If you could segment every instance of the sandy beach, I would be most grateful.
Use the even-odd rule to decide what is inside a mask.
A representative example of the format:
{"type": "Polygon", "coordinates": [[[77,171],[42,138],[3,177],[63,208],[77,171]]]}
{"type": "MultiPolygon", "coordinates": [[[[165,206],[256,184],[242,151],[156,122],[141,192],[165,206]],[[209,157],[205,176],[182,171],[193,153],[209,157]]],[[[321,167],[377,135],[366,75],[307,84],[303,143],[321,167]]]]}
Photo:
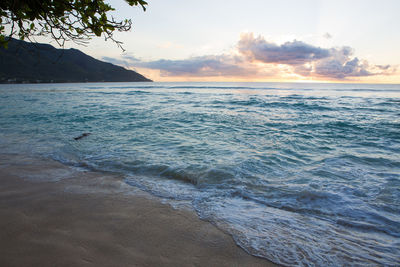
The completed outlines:
{"type": "Polygon", "coordinates": [[[182,209],[175,209],[144,192],[133,189],[111,174],[75,170],[57,162],[14,155],[0,155],[0,266],[275,266],[266,260],[249,255],[235,244],[232,238],[207,222],[200,220],[193,211],[182,209]]]}

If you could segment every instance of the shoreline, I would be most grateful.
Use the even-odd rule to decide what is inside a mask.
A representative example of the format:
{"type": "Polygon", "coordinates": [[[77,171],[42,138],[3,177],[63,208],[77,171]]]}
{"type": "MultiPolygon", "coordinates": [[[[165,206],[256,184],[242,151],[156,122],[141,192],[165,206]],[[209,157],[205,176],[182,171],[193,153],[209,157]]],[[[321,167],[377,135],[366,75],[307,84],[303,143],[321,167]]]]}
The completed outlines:
{"type": "Polygon", "coordinates": [[[210,223],[200,220],[195,212],[184,209],[176,209],[147,193],[126,184],[111,174],[77,170],[54,161],[37,159],[19,155],[0,155],[0,241],[0,248],[3,252],[0,258],[0,265],[5,266],[165,266],[189,265],[202,266],[206,265],[219,266],[278,266],[266,260],[251,255],[235,244],[232,237],[223,232],[210,223]]]}

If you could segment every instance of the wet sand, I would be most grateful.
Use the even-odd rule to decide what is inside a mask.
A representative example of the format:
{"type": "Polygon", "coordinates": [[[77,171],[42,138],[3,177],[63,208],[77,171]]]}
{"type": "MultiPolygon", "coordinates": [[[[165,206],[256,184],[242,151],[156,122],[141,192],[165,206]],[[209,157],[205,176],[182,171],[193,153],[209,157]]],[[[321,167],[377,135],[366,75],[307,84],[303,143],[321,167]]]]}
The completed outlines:
{"type": "Polygon", "coordinates": [[[177,210],[144,192],[133,189],[111,174],[77,171],[53,161],[46,161],[13,155],[0,155],[0,266],[276,266],[267,260],[251,256],[236,245],[231,237],[207,222],[200,220],[193,211],[182,209],[177,210]]]}

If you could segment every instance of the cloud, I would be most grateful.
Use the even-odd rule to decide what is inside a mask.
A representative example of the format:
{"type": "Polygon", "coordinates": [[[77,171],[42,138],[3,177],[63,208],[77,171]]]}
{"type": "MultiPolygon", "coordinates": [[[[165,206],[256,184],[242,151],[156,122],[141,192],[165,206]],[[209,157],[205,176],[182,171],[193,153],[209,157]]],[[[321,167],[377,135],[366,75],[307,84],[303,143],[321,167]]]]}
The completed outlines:
{"type": "Polygon", "coordinates": [[[364,63],[360,62],[360,61],[357,57],[345,62],[344,63],[336,59],[330,59],[321,61],[316,63],[315,68],[315,74],[322,76],[334,78],[339,79],[343,79],[347,77],[355,77],[370,76],[375,74],[368,70],[368,64],[364,62],[364,63]]]}
{"type": "Polygon", "coordinates": [[[292,66],[293,73],[307,77],[322,77],[341,80],[352,77],[362,77],[376,75],[388,74],[392,67],[389,65],[382,66],[382,65],[371,66],[366,60],[360,60],[356,57],[353,57],[354,52],[351,47],[345,46],[338,48],[321,48],[296,40],[279,45],[267,41],[261,36],[256,38],[252,33],[242,34],[238,44],[238,50],[251,61],[256,61],[268,64],[282,64],[292,66]]]}
{"type": "Polygon", "coordinates": [[[322,36],[327,39],[331,39],[333,36],[329,33],[327,32],[322,36]]]}
{"type": "Polygon", "coordinates": [[[123,54],[121,58],[113,58],[105,56],[103,58],[102,56],[102,60],[110,63],[126,67],[129,67],[136,63],[141,62],[141,60],[131,55],[127,54],[123,54]]]}
{"type": "Polygon", "coordinates": [[[102,60],[116,65],[127,66],[128,62],[125,61],[121,59],[108,57],[106,56],[102,57],[101,60],[102,60]]]}
{"type": "Polygon", "coordinates": [[[323,48],[295,40],[279,44],[266,40],[262,36],[254,37],[253,33],[242,34],[234,50],[230,53],[215,55],[206,55],[177,60],[163,59],[148,61],[144,61],[126,54],[119,58],[103,57],[103,60],[116,64],[128,67],[136,67],[160,71],[161,76],[166,77],[225,77],[256,78],[260,79],[271,77],[277,78],[282,77],[292,77],[341,80],[378,75],[389,75],[394,73],[396,69],[389,65],[374,65],[366,61],[354,56],[354,50],[348,46],[328,48],[323,48]]]}
{"type": "Polygon", "coordinates": [[[353,53],[353,49],[346,46],[341,48],[333,48],[329,49],[329,56],[324,58],[308,62],[308,68],[304,68],[304,66],[300,66],[294,69],[295,72],[304,76],[312,76],[325,77],[335,79],[345,79],[349,77],[359,77],[370,76],[378,74],[372,70],[367,61],[363,60],[363,62],[356,57],[352,57],[353,53]]]}
{"type": "Polygon", "coordinates": [[[281,45],[278,45],[271,42],[267,42],[262,36],[255,38],[251,32],[246,34],[242,34],[238,44],[238,48],[239,52],[246,56],[250,61],[259,61],[265,63],[272,63],[293,65],[302,64],[319,59],[328,57],[330,54],[329,50],[307,44],[303,42],[295,40],[291,42],[287,42],[281,45]]]}
{"type": "Polygon", "coordinates": [[[391,65],[375,65],[378,69],[385,70],[387,70],[391,68],[391,65]]]}
{"type": "Polygon", "coordinates": [[[165,59],[147,62],[142,62],[137,65],[138,67],[161,70],[162,75],[167,76],[195,76],[199,77],[216,76],[245,76],[254,75],[258,72],[258,68],[242,66],[243,61],[238,57],[223,55],[216,56],[207,56],[193,57],[182,60],[165,60],[165,59]]]}
{"type": "Polygon", "coordinates": [[[123,56],[123,60],[124,59],[131,62],[138,62],[142,61],[134,56],[127,54],[123,54],[122,58],[123,56]]]}

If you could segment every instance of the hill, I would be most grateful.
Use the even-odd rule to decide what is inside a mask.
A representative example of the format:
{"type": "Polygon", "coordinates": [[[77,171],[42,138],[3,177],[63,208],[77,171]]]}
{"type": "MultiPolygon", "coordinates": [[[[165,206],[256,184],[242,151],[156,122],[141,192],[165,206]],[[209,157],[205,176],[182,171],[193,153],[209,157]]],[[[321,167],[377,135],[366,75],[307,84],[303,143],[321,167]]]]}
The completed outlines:
{"type": "Polygon", "coordinates": [[[48,44],[31,43],[14,39],[9,42],[8,49],[0,48],[0,83],[15,83],[66,82],[138,82],[151,81],[137,72],[118,66],[98,60],[85,54],[77,49],[57,49],[48,44]]]}

